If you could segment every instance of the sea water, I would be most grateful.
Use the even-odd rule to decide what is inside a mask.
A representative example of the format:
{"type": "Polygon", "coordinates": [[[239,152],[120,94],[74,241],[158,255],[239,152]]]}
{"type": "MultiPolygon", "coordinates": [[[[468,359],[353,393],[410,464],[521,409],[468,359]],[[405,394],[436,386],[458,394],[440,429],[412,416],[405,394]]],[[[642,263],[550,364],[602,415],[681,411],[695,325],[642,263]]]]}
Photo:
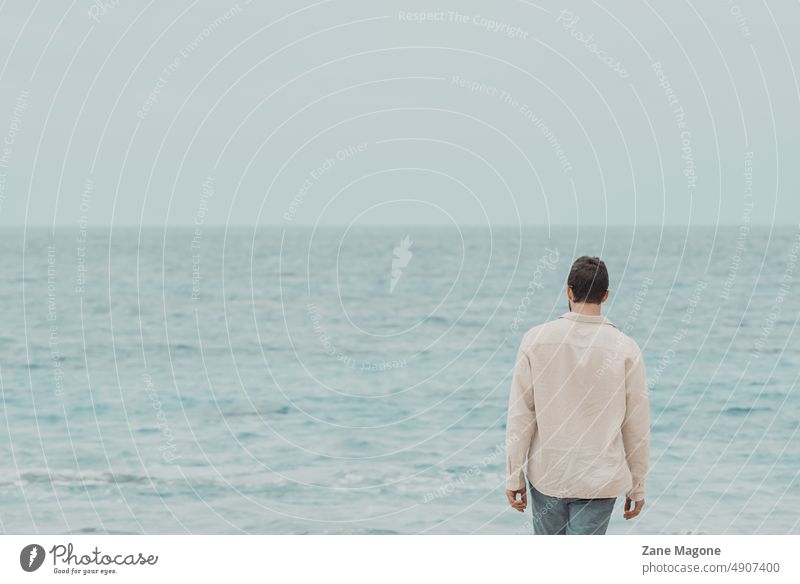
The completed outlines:
{"type": "Polygon", "coordinates": [[[611,296],[603,312],[644,349],[651,397],[651,462],[644,513],[624,522],[619,498],[608,533],[800,533],[798,342],[800,232],[796,226],[770,227],[455,227],[437,227],[130,227],[82,230],[78,227],[3,229],[0,259],[0,531],[11,533],[531,533],[531,515],[510,510],[504,497],[504,429],[509,386],[517,345],[527,329],[567,311],[564,287],[570,264],[579,255],[601,255],[611,274],[611,296]]]}

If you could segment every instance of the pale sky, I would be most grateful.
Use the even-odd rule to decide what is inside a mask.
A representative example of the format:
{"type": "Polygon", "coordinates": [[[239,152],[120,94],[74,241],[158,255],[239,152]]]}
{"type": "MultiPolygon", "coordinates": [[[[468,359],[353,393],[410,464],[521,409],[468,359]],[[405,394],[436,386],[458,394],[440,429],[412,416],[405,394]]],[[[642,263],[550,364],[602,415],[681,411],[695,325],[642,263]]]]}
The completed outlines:
{"type": "Polygon", "coordinates": [[[15,0],[0,7],[0,225],[70,225],[191,225],[201,212],[205,225],[244,224],[300,225],[323,224],[687,224],[796,223],[800,220],[798,59],[800,44],[793,26],[800,21],[800,4],[785,2],[626,2],[623,11],[618,3],[536,3],[519,0],[414,2],[389,1],[151,2],[30,2],[15,0]]]}

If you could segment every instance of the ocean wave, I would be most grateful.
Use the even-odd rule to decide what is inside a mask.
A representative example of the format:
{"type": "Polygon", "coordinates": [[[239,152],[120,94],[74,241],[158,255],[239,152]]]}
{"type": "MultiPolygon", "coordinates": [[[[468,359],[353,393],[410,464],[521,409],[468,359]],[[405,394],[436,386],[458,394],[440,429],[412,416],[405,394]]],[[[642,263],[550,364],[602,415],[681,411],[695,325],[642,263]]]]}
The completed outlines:
{"type": "Polygon", "coordinates": [[[32,470],[19,473],[17,484],[21,485],[32,484],[49,484],[63,486],[93,486],[111,484],[138,484],[148,482],[149,476],[121,473],[114,473],[107,471],[60,471],[32,470]]]}
{"type": "Polygon", "coordinates": [[[749,414],[755,412],[767,411],[771,411],[771,408],[763,407],[728,407],[723,410],[723,413],[735,415],[744,415],[749,414]]]}

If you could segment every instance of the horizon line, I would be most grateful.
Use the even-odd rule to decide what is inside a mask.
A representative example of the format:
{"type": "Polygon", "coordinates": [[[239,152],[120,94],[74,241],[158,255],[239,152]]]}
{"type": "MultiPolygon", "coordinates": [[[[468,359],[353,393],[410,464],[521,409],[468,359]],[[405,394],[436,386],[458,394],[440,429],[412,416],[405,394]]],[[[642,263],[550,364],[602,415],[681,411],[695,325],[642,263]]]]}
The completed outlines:
{"type": "MultiPolygon", "coordinates": [[[[743,223],[611,223],[607,224],[597,223],[570,224],[566,223],[537,224],[497,223],[466,223],[454,226],[462,228],[480,227],[505,228],[528,228],[532,227],[549,228],[610,227],[742,227],[743,223]]],[[[243,227],[284,228],[288,229],[303,228],[321,228],[404,227],[453,227],[453,223],[402,223],[392,224],[382,223],[351,225],[342,223],[304,224],[265,223],[261,224],[247,223],[233,223],[227,224],[214,223],[200,225],[201,228],[239,228],[243,227]]],[[[88,228],[131,228],[135,227],[150,228],[161,228],[165,227],[182,228],[194,228],[199,226],[193,223],[171,223],[167,224],[147,223],[117,223],[113,224],[103,223],[88,228]]],[[[0,224],[0,229],[47,228],[77,228],[77,223],[30,223],[26,225],[0,224]]],[[[748,227],[800,227],[800,222],[770,223],[748,222],[748,227]]]]}

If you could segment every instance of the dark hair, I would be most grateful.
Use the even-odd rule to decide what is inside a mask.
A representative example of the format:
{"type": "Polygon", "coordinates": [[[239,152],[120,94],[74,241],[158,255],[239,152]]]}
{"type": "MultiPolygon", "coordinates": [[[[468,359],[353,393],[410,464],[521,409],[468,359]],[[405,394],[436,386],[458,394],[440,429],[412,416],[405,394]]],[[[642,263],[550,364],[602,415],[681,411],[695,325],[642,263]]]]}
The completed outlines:
{"type": "Polygon", "coordinates": [[[573,290],[573,297],[575,302],[586,302],[594,304],[600,304],[602,297],[608,288],[609,282],[608,272],[605,263],[597,256],[581,256],[572,264],[567,283],[573,290]]]}

